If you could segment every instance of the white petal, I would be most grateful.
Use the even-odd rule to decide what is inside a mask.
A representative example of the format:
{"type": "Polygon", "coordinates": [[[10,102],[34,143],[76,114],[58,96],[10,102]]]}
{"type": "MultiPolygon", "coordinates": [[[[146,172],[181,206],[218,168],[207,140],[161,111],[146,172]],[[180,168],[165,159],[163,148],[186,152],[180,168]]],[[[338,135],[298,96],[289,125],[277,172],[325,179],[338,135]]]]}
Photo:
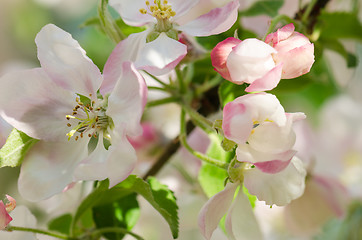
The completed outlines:
{"type": "Polygon", "coordinates": [[[136,165],[137,159],[136,153],[134,149],[127,139],[124,135],[121,137],[116,137],[114,134],[112,137],[112,144],[109,148],[109,156],[107,160],[107,169],[110,186],[108,187],[112,187],[119,183],[128,177],[132,172],[136,165]]]}
{"type": "Polygon", "coordinates": [[[123,62],[128,61],[135,62],[138,58],[146,43],[146,38],[150,30],[147,30],[142,32],[129,35],[126,39],[119,42],[115,48],[110,55],[104,67],[103,73],[104,79],[100,89],[101,94],[104,95],[111,92],[121,75],[121,71],[123,62]]]}
{"type": "Polygon", "coordinates": [[[206,204],[203,207],[199,214],[198,224],[202,234],[206,239],[210,239],[214,231],[217,227],[221,219],[225,214],[228,210],[233,200],[236,188],[240,185],[236,183],[229,183],[225,188],[225,189],[218,193],[208,200],[206,204]]]}
{"type": "Polygon", "coordinates": [[[133,64],[129,62],[125,62],[122,66],[122,75],[119,79],[109,97],[108,102],[108,108],[106,114],[111,117],[115,125],[118,127],[122,126],[126,130],[126,134],[135,136],[141,134],[142,129],[140,123],[147,97],[147,87],[143,78],[138,71],[134,68],[133,64]]]}
{"type": "Polygon", "coordinates": [[[168,4],[171,5],[172,9],[173,10],[177,13],[176,14],[173,19],[174,21],[175,19],[177,23],[177,18],[183,16],[189,12],[193,7],[199,3],[199,0],[181,0],[183,1],[177,0],[168,0],[168,4]]]}
{"type": "Polygon", "coordinates": [[[52,24],[48,24],[39,32],[35,40],[38,48],[38,57],[42,67],[55,82],[60,86],[64,88],[86,96],[91,93],[95,96],[95,94],[99,88],[102,82],[102,77],[98,68],[86,55],[85,51],[82,49],[77,41],[73,39],[71,35],[63,30],[52,24]]]}
{"type": "Polygon", "coordinates": [[[183,58],[187,52],[187,46],[173,39],[168,37],[165,33],[161,33],[157,39],[153,41],[146,44],[140,53],[139,57],[135,63],[136,67],[140,69],[143,69],[155,75],[160,75],[165,74],[171,71],[183,58]]]}
{"type": "Polygon", "coordinates": [[[193,36],[207,36],[221,33],[226,31],[234,24],[237,19],[239,2],[238,0],[233,0],[233,1],[220,8],[215,8],[206,14],[201,16],[196,19],[189,22],[184,25],[177,27],[178,30],[186,33],[193,36]]]}
{"type": "Polygon", "coordinates": [[[244,184],[248,189],[250,193],[257,196],[259,200],[264,201],[269,205],[275,204],[279,206],[285,205],[289,203],[293,200],[299,197],[303,194],[305,186],[305,181],[306,171],[302,163],[298,158],[294,157],[288,167],[281,171],[275,174],[271,174],[265,173],[256,168],[251,169],[244,171],[244,184]]]}
{"type": "Polygon", "coordinates": [[[103,143],[103,134],[99,134],[99,137],[97,145],[93,152],[78,165],[75,170],[74,175],[74,180],[76,181],[87,180],[103,180],[107,178],[107,168],[106,159],[107,159],[109,155],[109,151],[106,150],[103,143]]]}
{"type": "Polygon", "coordinates": [[[67,141],[66,133],[71,130],[67,126],[66,114],[72,114],[72,109],[76,106],[75,95],[52,82],[42,69],[34,69],[16,72],[5,75],[0,79],[2,85],[0,89],[0,113],[3,118],[14,127],[34,138],[53,141],[67,141]]]}
{"type": "Polygon", "coordinates": [[[229,237],[229,239],[238,240],[262,240],[263,238],[262,234],[257,221],[254,214],[248,198],[240,189],[227,215],[225,223],[225,227],[229,237]]]}
{"type": "MultiPolygon", "coordinates": [[[[141,26],[147,23],[155,21],[156,19],[152,16],[148,14],[141,14],[140,11],[141,8],[148,10],[146,3],[145,5],[146,0],[109,0],[109,5],[113,7],[120,15],[122,19],[126,24],[134,26],[141,26]]],[[[153,1],[150,1],[151,5],[153,5],[153,1]]]]}
{"type": "Polygon", "coordinates": [[[257,39],[246,39],[239,44],[235,47],[233,49],[229,55],[226,64],[233,82],[237,82],[242,83],[242,82],[251,83],[255,80],[261,78],[276,66],[271,54],[277,52],[271,46],[257,39]]]}
{"type": "Polygon", "coordinates": [[[73,179],[73,175],[75,168],[87,155],[87,149],[88,139],[80,139],[76,142],[72,139],[68,142],[46,142],[40,141],[29,151],[24,160],[22,165],[18,183],[19,193],[26,199],[30,201],[39,201],[50,197],[62,191],[73,179]]]}

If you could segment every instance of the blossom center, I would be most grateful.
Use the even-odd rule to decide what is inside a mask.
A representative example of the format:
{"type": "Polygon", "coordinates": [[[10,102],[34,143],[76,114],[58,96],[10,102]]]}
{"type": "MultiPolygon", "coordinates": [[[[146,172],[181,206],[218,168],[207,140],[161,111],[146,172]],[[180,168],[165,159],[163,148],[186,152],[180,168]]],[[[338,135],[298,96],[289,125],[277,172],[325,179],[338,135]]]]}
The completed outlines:
{"type": "Polygon", "coordinates": [[[172,10],[172,9],[171,5],[169,5],[167,0],[163,0],[161,3],[161,0],[154,0],[154,5],[151,5],[149,1],[145,1],[146,7],[147,5],[147,11],[144,7],[139,10],[142,14],[148,14],[156,18],[157,22],[157,24],[155,24],[154,29],[157,32],[167,32],[172,29],[172,24],[170,20],[170,18],[176,15],[176,12],[172,10]]]}
{"type": "MultiPolygon", "coordinates": [[[[76,97],[76,104],[71,115],[66,115],[66,119],[68,120],[67,126],[73,128],[66,134],[69,141],[73,136],[76,141],[80,138],[83,138],[84,135],[97,138],[99,132],[103,131],[107,131],[107,129],[111,124],[111,119],[106,115],[107,99],[97,99],[97,101],[92,101],[85,97],[86,100],[81,101],[80,97],[76,97]]],[[[89,94],[90,98],[93,94],[89,94]]]]}

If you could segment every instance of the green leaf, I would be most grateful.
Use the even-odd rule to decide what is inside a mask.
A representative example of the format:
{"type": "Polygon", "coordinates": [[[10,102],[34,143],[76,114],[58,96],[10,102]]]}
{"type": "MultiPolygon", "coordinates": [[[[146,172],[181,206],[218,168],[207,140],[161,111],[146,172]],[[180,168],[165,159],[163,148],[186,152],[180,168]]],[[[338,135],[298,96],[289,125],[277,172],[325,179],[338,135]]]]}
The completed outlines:
{"type": "MultiPolygon", "coordinates": [[[[107,204],[100,205],[93,208],[93,218],[97,228],[112,227],[117,227],[126,229],[131,230],[137,222],[139,217],[140,213],[139,205],[136,198],[138,194],[132,193],[111,203],[107,204]]],[[[126,235],[122,233],[104,233],[103,236],[110,240],[118,240],[122,239],[126,235]]]]}
{"type": "Polygon", "coordinates": [[[243,185],[242,188],[243,193],[247,196],[252,207],[253,208],[255,207],[255,203],[257,199],[257,197],[256,196],[249,193],[247,188],[243,185]]]}
{"type": "Polygon", "coordinates": [[[19,166],[22,162],[26,153],[30,150],[30,148],[39,140],[31,138],[24,133],[14,128],[10,134],[4,145],[0,150],[0,167],[15,167],[19,166]]]}
{"type": "MultiPolygon", "coordinates": [[[[203,163],[199,173],[198,179],[206,195],[210,197],[223,190],[224,188],[225,179],[228,177],[227,171],[207,163],[203,163]]],[[[221,143],[221,137],[215,134],[210,134],[209,137],[211,142],[206,154],[211,157],[220,161],[226,162],[230,162],[230,161],[235,155],[235,151],[231,152],[227,152],[222,148],[221,143]]]]}
{"type": "Polygon", "coordinates": [[[125,22],[121,19],[123,18],[119,18],[115,21],[117,25],[120,29],[121,29],[124,35],[128,36],[133,33],[137,33],[146,30],[146,27],[142,26],[143,27],[138,27],[130,26],[124,23],[125,22]]]}
{"type": "Polygon", "coordinates": [[[178,208],[175,197],[172,191],[168,189],[168,187],[158,182],[157,179],[152,177],[148,179],[148,183],[135,175],[131,175],[125,180],[121,183],[115,187],[118,188],[132,191],[137,193],[144,197],[164,218],[168,223],[170,227],[174,240],[178,237],[179,228],[178,215],[178,208]]]}
{"type": "Polygon", "coordinates": [[[220,86],[218,91],[220,100],[222,107],[224,107],[227,103],[232,101],[236,98],[245,94],[246,94],[245,90],[246,86],[246,84],[240,85],[235,84],[226,80],[220,84],[220,86]]]}
{"type": "Polygon", "coordinates": [[[320,38],[327,38],[331,39],[332,38],[336,39],[343,38],[349,38],[353,39],[362,40],[362,26],[356,14],[345,12],[329,12],[323,11],[318,19],[318,28],[320,28],[321,33],[320,38]]]}
{"type": "Polygon", "coordinates": [[[341,42],[336,39],[319,39],[320,45],[324,48],[326,48],[334,51],[338,53],[343,57],[344,57],[347,62],[347,66],[350,67],[356,67],[357,65],[357,59],[355,55],[348,52],[347,51],[341,42]]]}
{"type": "Polygon", "coordinates": [[[145,198],[164,218],[168,223],[174,238],[178,238],[178,212],[177,214],[178,207],[176,203],[176,199],[172,191],[168,189],[168,187],[159,183],[155,178],[149,178],[147,182],[134,175],[130,175],[127,179],[110,189],[108,189],[109,181],[105,180],[101,182],[96,190],[90,194],[83,201],[78,208],[72,223],[72,232],[76,231],[76,226],[77,222],[87,210],[94,207],[113,203],[124,197],[133,193],[139,194],[145,198]]]}
{"type": "Polygon", "coordinates": [[[54,231],[65,234],[65,235],[69,235],[70,231],[70,228],[72,220],[72,215],[70,214],[65,214],[51,220],[48,224],[48,229],[52,231],[54,231]]]}
{"type": "Polygon", "coordinates": [[[251,6],[247,9],[240,12],[241,16],[249,16],[266,15],[272,17],[276,17],[274,16],[278,15],[278,10],[283,6],[284,2],[284,0],[262,0],[256,2],[251,6]]]}

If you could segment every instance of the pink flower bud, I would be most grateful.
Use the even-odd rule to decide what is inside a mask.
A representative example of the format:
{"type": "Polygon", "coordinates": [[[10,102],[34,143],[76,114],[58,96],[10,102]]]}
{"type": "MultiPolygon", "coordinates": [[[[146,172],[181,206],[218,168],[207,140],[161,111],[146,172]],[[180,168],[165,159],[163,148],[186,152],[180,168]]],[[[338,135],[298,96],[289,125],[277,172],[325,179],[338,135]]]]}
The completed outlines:
{"type": "Polygon", "coordinates": [[[250,83],[250,86],[245,90],[248,92],[270,90],[277,86],[281,78],[282,64],[275,64],[272,53],[273,55],[277,51],[269,45],[257,39],[247,39],[243,41],[233,38],[228,38],[217,45],[211,52],[211,59],[216,71],[220,73],[222,77],[236,84],[250,83]]]}
{"type": "Polygon", "coordinates": [[[10,212],[16,207],[16,203],[15,199],[8,195],[6,195],[7,198],[9,202],[5,205],[2,200],[1,202],[0,200],[0,230],[4,229],[9,223],[13,220],[8,213],[10,212]]]}
{"type": "Polygon", "coordinates": [[[314,61],[314,45],[310,42],[308,38],[302,34],[294,31],[294,25],[291,23],[266,36],[265,42],[271,45],[277,52],[272,55],[276,64],[283,63],[282,74],[282,79],[289,79],[298,77],[304,74],[309,72],[314,61]]]}

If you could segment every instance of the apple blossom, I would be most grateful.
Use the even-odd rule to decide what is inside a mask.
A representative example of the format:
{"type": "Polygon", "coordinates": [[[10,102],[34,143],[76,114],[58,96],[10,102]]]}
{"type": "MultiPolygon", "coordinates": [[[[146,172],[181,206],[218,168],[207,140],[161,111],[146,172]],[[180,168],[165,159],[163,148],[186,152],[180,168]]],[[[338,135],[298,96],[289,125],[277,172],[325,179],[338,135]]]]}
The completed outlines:
{"type": "Polygon", "coordinates": [[[314,45],[310,42],[308,38],[302,34],[294,31],[295,27],[294,28],[293,22],[279,29],[275,32],[270,34],[266,37],[265,42],[272,45],[271,46],[278,52],[273,54],[273,57],[276,64],[283,63],[282,78],[287,79],[295,78],[309,72],[314,62],[314,45]]]}
{"type": "Polygon", "coordinates": [[[274,61],[273,56],[277,51],[269,45],[260,40],[252,38],[250,39],[246,39],[242,41],[236,38],[230,37],[216,45],[216,47],[212,50],[211,55],[212,64],[215,70],[220,73],[222,77],[234,83],[239,84],[247,83],[250,84],[245,91],[249,92],[270,90],[276,87],[281,78],[282,68],[282,64],[276,64],[274,61]]]}
{"type": "Polygon", "coordinates": [[[36,201],[47,198],[62,191],[66,186],[74,181],[83,180],[101,180],[109,178],[111,187],[127,177],[135,167],[136,155],[134,150],[126,137],[141,134],[140,120],[146,100],[146,87],[143,79],[131,62],[122,63],[122,75],[107,74],[103,77],[94,63],[86,56],[84,51],[70,34],[49,23],[38,34],[35,40],[38,48],[38,57],[42,67],[6,74],[0,79],[2,86],[0,93],[0,115],[14,127],[32,137],[40,140],[26,155],[22,165],[18,183],[19,191],[23,197],[32,201],[36,201]],[[105,83],[100,89],[103,78],[114,78],[116,83],[114,89],[105,83]]]}
{"type": "Polygon", "coordinates": [[[185,16],[198,2],[198,0],[157,0],[152,2],[143,0],[110,0],[109,4],[116,9],[126,24],[137,26],[148,24],[150,27],[146,30],[142,32],[132,34],[118,44],[111,55],[111,58],[116,58],[120,63],[125,60],[129,60],[135,62],[136,67],[147,71],[155,75],[165,74],[173,69],[187,53],[187,47],[183,44],[179,42],[178,33],[181,32],[193,36],[207,36],[220,33],[226,31],[233,25],[237,18],[239,4],[238,0],[234,0],[226,4],[222,7],[213,9],[207,13],[179,25],[178,19],[185,16]]]}
{"type": "Polygon", "coordinates": [[[288,227],[294,234],[309,235],[317,233],[321,226],[322,226],[329,220],[334,217],[338,217],[340,218],[344,217],[346,212],[349,201],[349,195],[346,188],[336,179],[322,176],[311,175],[306,180],[306,185],[304,194],[300,198],[293,200],[290,204],[286,206],[285,211],[286,223],[288,227]]]}
{"type": "Polygon", "coordinates": [[[293,122],[305,118],[304,113],[285,113],[283,108],[276,97],[274,95],[265,93],[257,93],[244,95],[225,105],[223,112],[223,119],[222,128],[226,138],[233,141],[238,144],[236,151],[238,161],[243,162],[247,162],[253,164],[263,172],[274,173],[281,171],[287,166],[296,152],[292,149],[295,143],[296,137],[292,127],[293,122]]]}
{"type": "Polygon", "coordinates": [[[303,194],[305,185],[304,185],[306,173],[302,163],[298,158],[294,157],[285,169],[277,173],[272,174],[262,172],[256,168],[252,168],[250,164],[235,165],[237,171],[240,171],[240,175],[236,179],[231,179],[233,182],[226,185],[225,189],[218,193],[208,200],[200,212],[199,217],[199,226],[202,233],[206,239],[210,239],[219,222],[226,212],[225,228],[229,239],[245,240],[250,239],[263,239],[262,235],[247,196],[242,192],[242,182],[251,194],[255,194],[259,200],[263,200],[269,205],[275,204],[281,206],[290,203],[290,201],[299,197],[303,194]],[[235,193],[240,185],[240,188],[235,197],[235,193]]]}
{"type": "Polygon", "coordinates": [[[4,202],[0,200],[0,230],[4,229],[13,219],[10,217],[9,212],[11,212],[16,207],[16,203],[15,199],[8,195],[6,195],[6,197],[9,203],[5,204],[4,203],[4,202]]]}
{"type": "Polygon", "coordinates": [[[250,84],[246,89],[247,92],[271,90],[276,87],[281,79],[288,79],[297,77],[309,72],[314,60],[314,46],[304,35],[294,31],[294,24],[289,24],[268,35],[265,42],[255,39],[246,39],[242,41],[238,39],[231,37],[217,44],[211,53],[212,64],[216,71],[220,73],[222,77],[234,83],[239,84],[247,83],[250,84]]]}

